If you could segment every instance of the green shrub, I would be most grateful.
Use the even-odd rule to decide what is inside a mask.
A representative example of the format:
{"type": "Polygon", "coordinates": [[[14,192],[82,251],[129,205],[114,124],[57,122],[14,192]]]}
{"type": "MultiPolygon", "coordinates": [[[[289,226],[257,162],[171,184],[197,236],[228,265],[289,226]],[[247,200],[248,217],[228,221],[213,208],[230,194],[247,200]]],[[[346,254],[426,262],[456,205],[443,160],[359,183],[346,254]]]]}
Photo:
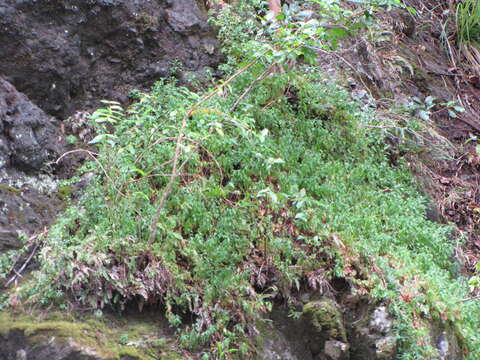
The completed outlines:
{"type": "Polygon", "coordinates": [[[73,301],[98,310],[108,306],[122,309],[127,303],[161,305],[172,325],[180,329],[179,340],[184,347],[196,351],[201,349],[220,359],[234,352],[245,358],[251,349],[246,338],[253,333],[253,323],[272,307],[272,298],[282,298],[293,302],[302,291],[320,291],[332,277],[344,277],[354,284],[354,290],[390,304],[396,316],[401,359],[425,358],[432,350],[426,342],[426,327],[417,325],[417,318],[453,321],[471,359],[477,358],[480,341],[475,331],[479,305],[457,301],[465,296],[468,284],[460,278],[454,278],[452,261],[453,247],[446,237],[449,228],[425,220],[425,201],[405,163],[393,169],[387,159],[381,130],[368,126],[376,121],[372,114],[362,111],[342,89],[322,74],[313,62],[303,64],[313,41],[330,39],[323,28],[311,34],[308,26],[295,23],[278,31],[261,26],[251,5],[240,3],[240,12],[231,7],[217,19],[229,61],[224,67],[227,79],[206,96],[183,88],[170,81],[159,81],[149,94],[136,93],[139,102],[125,110],[113,102],[93,115],[98,132],[99,157],[80,170],[96,175],[80,201],[70,207],[52,228],[38,258],[39,269],[20,291],[24,299],[45,304],[73,301]],[[292,52],[299,62],[295,68],[273,69],[272,60],[286,65],[292,52]],[[181,322],[188,314],[190,326],[181,322]]]}

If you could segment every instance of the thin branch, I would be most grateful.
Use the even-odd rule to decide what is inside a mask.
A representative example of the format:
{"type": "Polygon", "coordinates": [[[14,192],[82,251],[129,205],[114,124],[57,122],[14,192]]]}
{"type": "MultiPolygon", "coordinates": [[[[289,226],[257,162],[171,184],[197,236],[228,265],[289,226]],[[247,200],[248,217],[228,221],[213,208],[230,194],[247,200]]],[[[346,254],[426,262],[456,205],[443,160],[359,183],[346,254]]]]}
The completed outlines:
{"type": "Polygon", "coordinates": [[[114,188],[117,192],[119,194],[122,196],[126,196],[114,185],[114,182],[110,176],[108,174],[106,170],[97,158],[98,154],[94,152],[84,149],[77,149],[75,150],[69,151],[63,154],[57,159],[55,163],[57,164],[66,156],[75,153],[80,152],[84,152],[88,154],[100,167],[104,173],[106,177],[110,182],[114,188]]]}
{"type": "Polygon", "coordinates": [[[225,86],[256,63],[256,61],[252,61],[234,74],[210,93],[200,99],[187,113],[183,118],[176,143],[175,152],[173,158],[172,175],[158,203],[155,215],[152,220],[148,241],[150,247],[153,243],[158,227],[160,216],[166,201],[172,190],[179,173],[186,163],[187,159],[181,164],[180,169],[177,169],[181,151],[181,145],[188,119],[197,108],[203,103],[207,101],[219,92],[225,86]]]}
{"type": "Polygon", "coordinates": [[[231,112],[234,112],[238,106],[241,102],[253,88],[255,85],[262,81],[267,77],[268,77],[272,70],[276,64],[277,63],[273,63],[258,77],[252,82],[248,88],[244,91],[231,108],[231,112]]]}
{"type": "Polygon", "coordinates": [[[467,302],[469,301],[476,300],[480,299],[480,295],[476,296],[468,298],[467,298],[457,301],[459,303],[467,302]]]}
{"type": "Polygon", "coordinates": [[[14,276],[3,286],[6,287],[7,287],[14,281],[19,277],[21,277],[21,273],[23,272],[30,262],[35,254],[40,244],[41,243],[37,243],[29,256],[22,266],[18,271],[14,269],[13,268],[14,276]]]}
{"type": "Polygon", "coordinates": [[[81,152],[85,152],[92,156],[99,156],[99,154],[94,152],[88,151],[90,150],[80,149],[75,149],[77,150],[73,150],[66,152],[59,157],[55,162],[58,165],[60,162],[64,157],[73,153],[81,152]]]}

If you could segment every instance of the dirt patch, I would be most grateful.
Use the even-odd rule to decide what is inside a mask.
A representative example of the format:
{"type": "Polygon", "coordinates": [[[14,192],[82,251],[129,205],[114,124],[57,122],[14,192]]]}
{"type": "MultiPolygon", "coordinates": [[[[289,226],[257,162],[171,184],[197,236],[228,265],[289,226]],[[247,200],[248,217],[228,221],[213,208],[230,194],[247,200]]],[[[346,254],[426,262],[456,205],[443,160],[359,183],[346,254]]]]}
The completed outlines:
{"type": "Polygon", "coordinates": [[[410,0],[411,5],[422,11],[416,18],[417,33],[414,39],[405,38],[401,40],[403,54],[408,54],[409,48],[417,52],[413,62],[417,70],[410,81],[424,96],[434,95],[439,104],[432,109],[432,118],[439,134],[450,141],[454,146],[449,155],[444,159],[434,159],[428,156],[421,156],[420,173],[430,178],[427,189],[436,202],[440,214],[446,221],[456,224],[458,231],[466,237],[465,243],[457,249],[457,255],[467,270],[473,270],[479,260],[480,250],[480,155],[477,149],[477,138],[480,134],[480,89],[474,73],[468,63],[457,50],[454,28],[446,26],[448,14],[456,14],[452,2],[425,1],[421,2],[410,0]],[[455,117],[450,116],[448,110],[441,102],[455,101],[466,110],[455,117]]]}

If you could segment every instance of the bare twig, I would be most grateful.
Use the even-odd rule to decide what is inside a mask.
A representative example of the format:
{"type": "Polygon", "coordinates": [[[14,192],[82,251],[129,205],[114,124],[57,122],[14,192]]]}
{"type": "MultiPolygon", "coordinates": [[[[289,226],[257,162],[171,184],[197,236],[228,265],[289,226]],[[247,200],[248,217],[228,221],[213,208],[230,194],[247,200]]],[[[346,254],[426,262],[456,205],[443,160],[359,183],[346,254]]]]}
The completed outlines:
{"type": "Polygon", "coordinates": [[[108,174],[106,170],[97,158],[98,154],[94,152],[84,149],[78,149],[70,151],[69,151],[63,154],[57,159],[55,163],[57,164],[66,156],[74,153],[81,152],[87,153],[100,167],[104,173],[106,177],[110,182],[114,188],[117,192],[119,194],[122,196],[126,196],[114,185],[114,182],[110,176],[108,174]]]}
{"type": "MultiPolygon", "coordinates": [[[[17,278],[22,276],[21,273],[23,272],[30,262],[35,254],[40,244],[41,243],[37,242],[34,248],[29,256],[19,270],[17,270],[14,268],[11,270],[15,273],[14,274],[11,279],[7,281],[4,286],[5,288],[9,286],[12,282],[16,280],[17,278]]],[[[47,231],[45,231],[41,234],[43,234],[47,231]]]]}
{"type": "Polygon", "coordinates": [[[456,302],[461,303],[466,302],[474,300],[476,300],[480,299],[480,295],[476,296],[468,298],[462,299],[456,302]]]}
{"type": "Polygon", "coordinates": [[[234,112],[238,106],[241,102],[253,88],[255,85],[262,81],[267,77],[268,77],[272,70],[276,64],[277,63],[273,63],[258,77],[252,82],[248,88],[244,91],[231,108],[231,112],[234,112]]]}
{"type": "Polygon", "coordinates": [[[66,152],[59,157],[55,162],[57,164],[59,164],[62,159],[66,156],[71,154],[79,152],[83,152],[87,153],[91,156],[98,156],[100,155],[96,153],[88,150],[82,149],[75,149],[77,150],[73,150],[66,152]]]}

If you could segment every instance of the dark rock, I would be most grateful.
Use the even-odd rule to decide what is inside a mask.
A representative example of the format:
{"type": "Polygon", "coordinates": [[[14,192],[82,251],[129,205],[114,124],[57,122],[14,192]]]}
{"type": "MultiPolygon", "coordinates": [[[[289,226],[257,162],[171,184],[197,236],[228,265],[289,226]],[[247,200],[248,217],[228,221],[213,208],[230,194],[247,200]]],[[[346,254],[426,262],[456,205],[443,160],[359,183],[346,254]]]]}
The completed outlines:
{"type": "Polygon", "coordinates": [[[5,167],[13,167],[27,171],[38,171],[47,161],[55,159],[63,150],[61,137],[53,124],[53,120],[40,109],[28,100],[26,96],[20,93],[9,83],[0,77],[0,147],[2,151],[0,157],[0,168],[5,167]]]}
{"type": "Polygon", "coordinates": [[[302,317],[297,318],[289,317],[288,309],[281,306],[274,307],[269,317],[269,321],[258,325],[260,333],[257,340],[259,344],[258,354],[256,360],[313,360],[312,352],[308,344],[309,341],[312,337],[312,328],[308,322],[302,317]]]}
{"type": "Polygon", "coordinates": [[[20,234],[31,235],[36,232],[41,232],[43,228],[52,222],[61,204],[58,198],[53,194],[48,194],[49,190],[54,190],[55,183],[51,179],[50,189],[45,189],[49,180],[47,176],[40,178],[22,176],[18,173],[12,172],[8,175],[8,180],[4,179],[5,169],[0,174],[0,189],[0,254],[8,250],[17,249],[21,247],[20,234]]]}
{"type": "Polygon", "coordinates": [[[59,205],[58,200],[52,194],[56,188],[56,182],[49,175],[39,173],[51,162],[60,156],[65,150],[62,136],[55,126],[53,119],[47,115],[35,105],[24,95],[20,93],[9,83],[0,76],[0,253],[7,250],[15,249],[21,246],[19,234],[30,235],[37,231],[41,231],[53,218],[59,205]]]}
{"type": "Polygon", "coordinates": [[[206,12],[197,0],[170,1],[134,0],[68,0],[62,1],[4,0],[0,6],[0,72],[20,91],[25,93],[39,106],[49,114],[65,118],[77,111],[96,106],[99,99],[109,99],[118,100],[132,88],[146,88],[161,77],[171,76],[169,70],[174,63],[176,68],[180,62],[184,71],[196,71],[206,66],[215,68],[221,57],[214,30],[207,24],[206,12]]]}

